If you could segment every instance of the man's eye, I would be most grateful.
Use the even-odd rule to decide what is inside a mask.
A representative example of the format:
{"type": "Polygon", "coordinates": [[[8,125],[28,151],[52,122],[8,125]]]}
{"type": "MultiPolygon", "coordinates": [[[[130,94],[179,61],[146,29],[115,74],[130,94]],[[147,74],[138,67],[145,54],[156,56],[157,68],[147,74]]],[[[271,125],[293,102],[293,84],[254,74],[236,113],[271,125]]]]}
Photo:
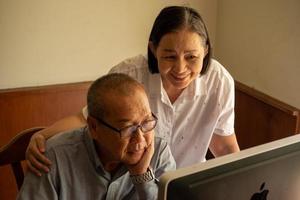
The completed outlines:
{"type": "Polygon", "coordinates": [[[136,126],[134,125],[130,125],[132,126],[127,126],[121,129],[122,132],[130,133],[135,131],[136,130],[136,126]]]}
{"type": "Polygon", "coordinates": [[[122,128],[121,127],[122,131],[124,129],[129,129],[135,125],[130,124],[132,125],[125,125],[121,126],[122,128]]]}

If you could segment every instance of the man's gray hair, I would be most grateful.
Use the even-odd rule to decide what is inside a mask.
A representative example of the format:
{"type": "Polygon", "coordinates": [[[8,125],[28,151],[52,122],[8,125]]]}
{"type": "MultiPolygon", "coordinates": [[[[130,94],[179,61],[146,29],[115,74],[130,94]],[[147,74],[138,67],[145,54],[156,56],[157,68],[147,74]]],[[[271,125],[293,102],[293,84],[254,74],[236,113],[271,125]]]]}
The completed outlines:
{"type": "Polygon", "coordinates": [[[105,118],[105,115],[107,111],[106,105],[107,105],[105,101],[109,100],[108,99],[106,95],[108,94],[106,93],[112,93],[120,95],[129,96],[129,95],[134,93],[137,87],[138,88],[143,88],[142,84],[141,84],[131,77],[125,74],[119,73],[112,73],[103,76],[94,81],[90,87],[88,91],[87,97],[87,101],[88,111],[89,115],[94,117],[105,118]]]}

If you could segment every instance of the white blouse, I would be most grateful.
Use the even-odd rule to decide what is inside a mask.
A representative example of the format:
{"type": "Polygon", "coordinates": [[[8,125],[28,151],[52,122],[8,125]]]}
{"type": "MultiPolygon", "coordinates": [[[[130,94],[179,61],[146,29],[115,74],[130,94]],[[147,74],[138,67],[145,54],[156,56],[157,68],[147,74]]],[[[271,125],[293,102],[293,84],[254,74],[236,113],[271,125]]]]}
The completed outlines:
{"type": "MultiPolygon", "coordinates": [[[[170,147],[178,168],[194,164],[205,161],[205,156],[209,146],[212,135],[215,134],[226,136],[234,133],[234,80],[225,68],[218,62],[212,59],[209,67],[205,75],[201,75],[190,84],[182,93],[172,105],[162,85],[160,74],[151,74],[148,69],[147,59],[142,55],[137,56],[127,59],[111,69],[109,73],[115,72],[128,74],[143,84],[148,95],[152,111],[158,118],[158,123],[155,129],[156,136],[163,138],[167,141],[170,147]]],[[[87,115],[87,109],[83,108],[83,113],[86,118],[87,115]]]]}

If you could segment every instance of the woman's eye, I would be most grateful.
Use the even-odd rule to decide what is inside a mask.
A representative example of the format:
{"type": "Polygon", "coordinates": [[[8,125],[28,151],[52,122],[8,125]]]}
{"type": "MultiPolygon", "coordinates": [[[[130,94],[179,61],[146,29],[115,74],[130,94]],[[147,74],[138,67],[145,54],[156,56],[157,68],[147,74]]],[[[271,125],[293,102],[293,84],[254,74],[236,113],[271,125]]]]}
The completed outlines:
{"type": "Polygon", "coordinates": [[[196,59],[197,57],[198,56],[190,55],[186,57],[189,59],[196,59]]]}
{"type": "Polygon", "coordinates": [[[165,59],[175,59],[176,57],[171,55],[169,56],[164,56],[165,59]]]}

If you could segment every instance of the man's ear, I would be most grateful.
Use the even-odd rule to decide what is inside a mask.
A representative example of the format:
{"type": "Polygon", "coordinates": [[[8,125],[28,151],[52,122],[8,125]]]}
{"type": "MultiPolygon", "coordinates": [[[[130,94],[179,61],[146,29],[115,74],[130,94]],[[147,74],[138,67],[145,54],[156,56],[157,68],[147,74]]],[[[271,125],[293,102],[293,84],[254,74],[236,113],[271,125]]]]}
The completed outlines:
{"type": "Polygon", "coordinates": [[[152,41],[149,41],[148,44],[148,46],[150,50],[155,57],[157,57],[156,54],[156,49],[152,41]]]}
{"type": "Polygon", "coordinates": [[[92,118],[94,117],[88,116],[87,119],[88,129],[89,127],[90,132],[95,132],[97,128],[97,123],[96,119],[92,118]]]}

